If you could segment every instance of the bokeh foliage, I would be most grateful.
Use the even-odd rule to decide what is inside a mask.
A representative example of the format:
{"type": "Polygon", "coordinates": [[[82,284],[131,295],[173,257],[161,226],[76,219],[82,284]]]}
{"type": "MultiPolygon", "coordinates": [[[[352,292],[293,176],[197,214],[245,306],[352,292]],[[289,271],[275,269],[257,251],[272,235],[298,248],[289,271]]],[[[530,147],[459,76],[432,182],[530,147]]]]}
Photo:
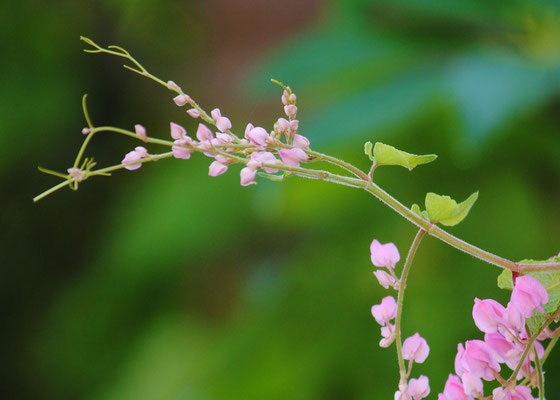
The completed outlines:
{"type": "MultiPolygon", "coordinates": [[[[428,190],[462,199],[479,189],[480,197],[466,220],[449,230],[467,240],[511,259],[546,258],[559,251],[560,149],[559,123],[560,9],[554,2],[500,1],[342,0],[293,7],[293,12],[309,16],[297,26],[286,26],[271,9],[254,18],[256,7],[249,0],[226,17],[220,14],[227,2],[120,1],[74,2],[61,0],[37,13],[40,2],[30,0],[24,3],[5,2],[1,30],[20,41],[4,41],[6,59],[0,66],[5,82],[0,99],[1,142],[3,287],[9,318],[3,339],[7,398],[176,399],[391,399],[398,378],[394,350],[378,348],[379,330],[368,309],[387,294],[374,279],[368,250],[372,238],[396,243],[403,256],[415,233],[413,227],[364,192],[317,182],[289,180],[284,183],[261,182],[255,187],[241,188],[236,168],[219,178],[206,177],[207,160],[201,157],[185,162],[162,162],[87,183],[76,193],[61,192],[34,206],[29,199],[52,181],[34,171],[35,165],[66,169],[82,139],[79,98],[87,90],[94,122],[129,127],[138,122],[165,138],[169,120],[184,123],[192,133],[196,125],[171,103],[168,92],[120,68],[120,60],[83,54],[77,36],[84,33],[101,43],[122,45],[162,79],[173,79],[208,108],[219,105],[240,133],[248,121],[269,127],[281,113],[280,94],[270,77],[289,83],[299,96],[301,130],[317,150],[337,155],[366,169],[369,161],[362,151],[364,141],[383,141],[415,154],[439,154],[437,161],[409,172],[401,168],[380,168],[375,179],[405,204],[422,203],[428,190]],[[274,24],[279,34],[257,50],[239,44],[241,26],[223,20],[246,21],[259,35],[259,27],[274,24]],[[228,48],[238,49],[237,59],[228,48]]],[[[452,368],[456,343],[479,335],[470,317],[473,297],[507,299],[495,284],[499,271],[427,237],[420,248],[410,279],[403,323],[404,335],[420,331],[432,347],[429,360],[415,371],[430,376],[432,393],[438,393],[452,368]]],[[[95,140],[90,153],[105,165],[119,160],[133,145],[121,138],[103,137],[95,140]]],[[[547,361],[548,399],[559,395],[559,355],[547,361]]]]}

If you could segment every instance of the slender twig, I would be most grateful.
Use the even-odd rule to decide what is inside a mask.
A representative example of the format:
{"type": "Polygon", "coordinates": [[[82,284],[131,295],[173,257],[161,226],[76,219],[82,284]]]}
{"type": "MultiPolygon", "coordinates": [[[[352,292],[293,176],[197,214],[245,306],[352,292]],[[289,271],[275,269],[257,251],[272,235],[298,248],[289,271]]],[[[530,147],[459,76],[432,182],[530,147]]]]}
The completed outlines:
{"type": "Polygon", "coordinates": [[[400,374],[400,383],[405,383],[407,377],[407,373],[402,353],[401,321],[403,308],[405,290],[407,278],[415,255],[422,239],[427,232],[423,229],[419,229],[412,243],[407,256],[401,275],[398,294],[397,307],[397,312],[395,322],[395,338],[400,374]]]}

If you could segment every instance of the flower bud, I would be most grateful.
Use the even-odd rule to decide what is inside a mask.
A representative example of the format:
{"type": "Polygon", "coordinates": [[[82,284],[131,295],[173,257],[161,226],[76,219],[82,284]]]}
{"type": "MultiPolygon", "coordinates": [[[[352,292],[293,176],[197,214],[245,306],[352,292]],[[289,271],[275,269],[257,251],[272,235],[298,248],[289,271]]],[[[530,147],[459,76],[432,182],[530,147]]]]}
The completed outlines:
{"type": "Polygon", "coordinates": [[[195,119],[199,118],[201,115],[201,114],[197,109],[193,108],[190,109],[186,111],[188,115],[195,119]]]}
{"type": "Polygon", "coordinates": [[[179,95],[173,98],[173,100],[177,106],[183,106],[188,103],[192,102],[191,98],[189,96],[185,95],[179,95]]]}
{"type": "Polygon", "coordinates": [[[145,127],[139,124],[137,124],[133,127],[135,128],[135,132],[140,139],[145,142],[148,140],[145,127]]]}
{"type": "Polygon", "coordinates": [[[428,396],[430,392],[429,381],[427,377],[422,375],[417,379],[410,379],[408,386],[408,394],[411,395],[414,400],[419,400],[424,398],[428,396]]]}
{"type": "Polygon", "coordinates": [[[395,299],[391,296],[386,296],[379,305],[375,305],[371,308],[371,312],[373,316],[380,325],[385,325],[390,322],[390,320],[394,319],[396,315],[397,307],[395,299]]]}
{"type": "Polygon", "coordinates": [[[372,262],[375,266],[380,267],[394,268],[395,264],[400,260],[400,255],[396,247],[393,243],[381,244],[378,240],[373,240],[370,246],[371,258],[372,262]]]}
{"type": "Polygon", "coordinates": [[[228,168],[228,166],[221,163],[217,161],[213,161],[215,162],[212,162],[209,168],[209,176],[215,177],[220,175],[226,172],[228,168]]]}
{"type": "Polygon", "coordinates": [[[310,141],[304,136],[297,134],[295,134],[293,138],[293,145],[296,147],[303,149],[308,149],[310,144],[310,141]]]}
{"type": "Polygon", "coordinates": [[[294,148],[290,149],[283,149],[279,152],[283,162],[285,164],[292,167],[300,167],[300,162],[304,162],[308,160],[308,156],[302,149],[298,148],[294,148]]]}
{"type": "Polygon", "coordinates": [[[423,363],[426,359],[429,353],[429,347],[425,339],[421,337],[417,332],[414,335],[406,339],[403,344],[402,350],[403,358],[407,360],[413,361],[419,363],[423,363]]]}
{"type": "Polygon", "coordinates": [[[536,279],[527,275],[518,277],[512,292],[511,301],[513,304],[525,318],[530,318],[536,308],[542,313],[544,313],[542,306],[548,302],[548,293],[542,284],[536,279]]]}

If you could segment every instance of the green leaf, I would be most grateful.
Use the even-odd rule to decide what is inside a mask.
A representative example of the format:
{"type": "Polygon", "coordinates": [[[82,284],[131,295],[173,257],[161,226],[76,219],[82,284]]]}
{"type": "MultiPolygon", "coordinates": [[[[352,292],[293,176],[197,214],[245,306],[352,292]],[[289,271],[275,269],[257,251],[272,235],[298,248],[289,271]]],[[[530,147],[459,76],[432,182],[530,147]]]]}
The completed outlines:
{"type": "Polygon", "coordinates": [[[433,154],[427,155],[415,155],[399,150],[392,146],[377,142],[374,148],[374,155],[377,165],[399,165],[411,170],[418,165],[425,164],[434,161],[438,156],[433,154]]]}
{"type": "Polygon", "coordinates": [[[419,216],[424,219],[428,221],[430,220],[426,211],[422,211],[418,205],[417,204],[413,204],[411,208],[412,211],[419,216]]]}
{"type": "Polygon", "coordinates": [[[430,222],[438,222],[446,226],[454,226],[463,220],[468,214],[472,206],[478,197],[478,192],[473,193],[463,202],[459,204],[449,196],[442,196],[431,192],[426,195],[425,203],[430,222]]]}
{"type": "Polygon", "coordinates": [[[373,144],[369,141],[367,141],[364,145],[364,152],[369,158],[372,162],[375,162],[375,159],[372,153],[373,144]]]}

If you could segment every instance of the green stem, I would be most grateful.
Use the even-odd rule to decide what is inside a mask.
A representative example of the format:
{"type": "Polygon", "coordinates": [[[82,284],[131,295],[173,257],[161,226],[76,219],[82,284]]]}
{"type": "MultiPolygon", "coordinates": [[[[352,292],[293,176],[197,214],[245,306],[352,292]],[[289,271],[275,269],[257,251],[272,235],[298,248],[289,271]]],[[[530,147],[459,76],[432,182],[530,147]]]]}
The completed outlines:
{"type": "Polygon", "coordinates": [[[535,362],[536,367],[538,376],[538,382],[539,398],[540,400],[544,400],[544,375],[543,375],[541,362],[539,359],[536,348],[534,348],[535,362]]]}
{"type": "Polygon", "coordinates": [[[397,307],[397,311],[395,323],[395,337],[400,375],[401,383],[405,383],[407,374],[402,353],[401,322],[405,291],[407,278],[415,255],[422,239],[427,231],[421,228],[418,231],[414,239],[410,248],[401,274],[400,283],[398,294],[397,307]]]}
{"type": "Polygon", "coordinates": [[[71,180],[66,180],[47,190],[35,197],[33,199],[34,202],[37,202],[42,199],[54,192],[70,184],[71,180]]]}
{"type": "Polygon", "coordinates": [[[521,368],[525,358],[526,358],[534,343],[540,333],[553,321],[553,317],[548,317],[544,322],[537,332],[533,334],[530,338],[522,355],[518,364],[508,380],[508,384],[512,384],[517,381],[517,376],[521,368]]]}

